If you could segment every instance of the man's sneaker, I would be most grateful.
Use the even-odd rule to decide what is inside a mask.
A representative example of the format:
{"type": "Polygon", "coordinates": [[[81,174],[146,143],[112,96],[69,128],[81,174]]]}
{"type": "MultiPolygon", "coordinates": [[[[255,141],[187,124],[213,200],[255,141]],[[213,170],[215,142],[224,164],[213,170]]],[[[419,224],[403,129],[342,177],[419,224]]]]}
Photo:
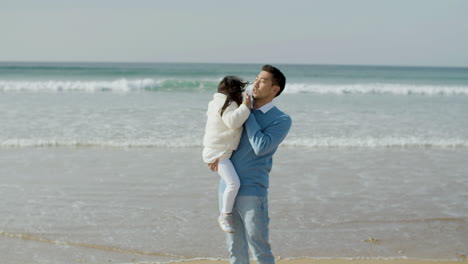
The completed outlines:
{"type": "Polygon", "coordinates": [[[230,233],[235,233],[235,230],[233,226],[233,217],[231,213],[231,215],[227,215],[223,214],[219,216],[218,221],[220,226],[223,231],[230,233]]]}

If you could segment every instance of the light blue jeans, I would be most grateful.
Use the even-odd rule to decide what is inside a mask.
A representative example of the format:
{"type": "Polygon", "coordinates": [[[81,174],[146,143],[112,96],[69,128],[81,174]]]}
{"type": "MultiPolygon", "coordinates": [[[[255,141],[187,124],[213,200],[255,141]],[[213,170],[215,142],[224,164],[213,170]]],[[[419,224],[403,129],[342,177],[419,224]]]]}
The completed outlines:
{"type": "MultiPolygon", "coordinates": [[[[269,223],[270,219],[268,213],[268,198],[263,196],[237,196],[235,202],[233,209],[233,222],[236,233],[226,233],[227,246],[230,253],[229,259],[231,264],[249,264],[249,248],[254,259],[260,264],[271,264],[275,263],[274,257],[271,251],[271,247],[269,243],[269,223]]],[[[223,193],[219,193],[220,209],[222,204],[223,193]]]]}

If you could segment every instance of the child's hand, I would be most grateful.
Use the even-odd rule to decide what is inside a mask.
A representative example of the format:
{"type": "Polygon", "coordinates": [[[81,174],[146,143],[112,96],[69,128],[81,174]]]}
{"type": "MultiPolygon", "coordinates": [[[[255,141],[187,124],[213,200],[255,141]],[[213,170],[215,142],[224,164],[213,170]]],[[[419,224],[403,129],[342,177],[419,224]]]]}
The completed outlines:
{"type": "Polygon", "coordinates": [[[251,96],[247,93],[246,93],[244,98],[243,103],[244,104],[246,105],[248,109],[251,109],[251,105],[252,101],[251,100],[251,96]]]}
{"type": "Polygon", "coordinates": [[[218,169],[218,165],[219,159],[216,159],[215,162],[212,163],[208,163],[208,166],[211,170],[216,172],[218,169]]]}

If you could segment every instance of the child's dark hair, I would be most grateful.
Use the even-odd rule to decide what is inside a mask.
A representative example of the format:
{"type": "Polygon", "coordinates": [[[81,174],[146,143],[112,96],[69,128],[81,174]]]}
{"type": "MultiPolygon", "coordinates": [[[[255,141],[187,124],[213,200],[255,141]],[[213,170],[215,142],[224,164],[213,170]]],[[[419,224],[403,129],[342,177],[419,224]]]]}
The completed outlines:
{"type": "Polygon", "coordinates": [[[225,110],[233,101],[237,103],[239,105],[241,105],[242,101],[242,94],[245,90],[245,85],[246,87],[249,83],[248,82],[244,82],[243,80],[236,76],[227,76],[222,79],[222,80],[218,86],[218,92],[226,95],[227,97],[226,101],[221,109],[221,116],[222,116],[225,110]]]}

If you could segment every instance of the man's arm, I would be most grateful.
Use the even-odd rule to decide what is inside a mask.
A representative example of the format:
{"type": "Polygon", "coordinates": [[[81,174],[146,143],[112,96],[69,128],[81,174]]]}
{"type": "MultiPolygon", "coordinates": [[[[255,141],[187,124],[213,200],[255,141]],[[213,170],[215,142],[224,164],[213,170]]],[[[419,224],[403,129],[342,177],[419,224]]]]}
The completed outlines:
{"type": "Polygon", "coordinates": [[[259,156],[263,155],[273,150],[284,140],[288,133],[290,129],[292,122],[289,116],[286,115],[282,116],[276,120],[262,132],[260,126],[257,122],[255,117],[252,113],[247,120],[245,124],[245,128],[250,142],[256,155],[259,156]]]}

